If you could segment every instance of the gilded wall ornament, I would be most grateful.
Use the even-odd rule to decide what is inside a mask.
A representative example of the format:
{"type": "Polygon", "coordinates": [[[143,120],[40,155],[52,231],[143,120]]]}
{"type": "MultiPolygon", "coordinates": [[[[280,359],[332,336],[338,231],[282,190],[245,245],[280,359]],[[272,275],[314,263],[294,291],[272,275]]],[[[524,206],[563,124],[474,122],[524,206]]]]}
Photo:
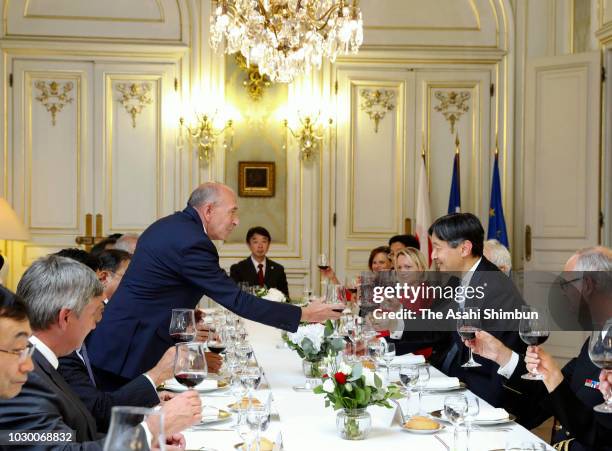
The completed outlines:
{"type": "Polygon", "coordinates": [[[118,100],[124,107],[127,113],[131,115],[133,128],[136,128],[136,118],[138,114],[140,114],[145,106],[152,103],[151,92],[151,83],[117,83],[116,88],[121,94],[118,100]]]}
{"type": "Polygon", "coordinates": [[[364,89],[359,93],[362,99],[361,108],[375,123],[375,133],[378,133],[379,123],[385,116],[388,111],[392,111],[395,107],[395,92],[392,90],[383,90],[375,89],[377,90],[364,89]]]}
{"type": "Polygon", "coordinates": [[[471,97],[471,93],[467,91],[458,92],[452,91],[448,92],[438,91],[434,93],[435,98],[439,101],[438,105],[434,107],[435,111],[442,113],[446,120],[450,123],[451,129],[451,133],[454,134],[456,124],[464,113],[469,111],[468,101],[471,97]]]}
{"type": "Polygon", "coordinates": [[[253,101],[258,101],[262,98],[265,89],[271,85],[271,81],[267,75],[262,75],[259,71],[258,66],[253,64],[247,65],[245,57],[240,53],[236,53],[235,59],[240,69],[247,73],[243,81],[243,85],[247,91],[247,92],[253,101]]]}
{"type": "Polygon", "coordinates": [[[73,82],[60,83],[53,81],[49,82],[41,81],[37,81],[34,86],[40,91],[40,95],[34,98],[39,101],[40,101],[47,111],[51,113],[52,121],[52,125],[55,126],[57,113],[61,112],[66,104],[72,103],[73,99],[69,94],[73,88],[73,82]]]}

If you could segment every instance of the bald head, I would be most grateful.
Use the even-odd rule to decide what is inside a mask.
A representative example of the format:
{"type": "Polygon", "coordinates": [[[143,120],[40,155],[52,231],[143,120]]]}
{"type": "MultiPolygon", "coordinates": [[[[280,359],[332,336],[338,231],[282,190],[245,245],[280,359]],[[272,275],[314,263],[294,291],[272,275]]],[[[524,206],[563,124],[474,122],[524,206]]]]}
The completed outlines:
{"type": "Polygon", "coordinates": [[[188,201],[188,205],[194,208],[198,213],[204,225],[206,232],[210,239],[217,240],[225,240],[239,223],[238,214],[237,198],[233,190],[226,185],[216,182],[206,182],[197,187],[192,193],[188,201]]]}
{"type": "Polygon", "coordinates": [[[578,251],[568,259],[564,267],[564,271],[612,271],[612,249],[602,246],[594,246],[596,247],[585,248],[578,251]]]}

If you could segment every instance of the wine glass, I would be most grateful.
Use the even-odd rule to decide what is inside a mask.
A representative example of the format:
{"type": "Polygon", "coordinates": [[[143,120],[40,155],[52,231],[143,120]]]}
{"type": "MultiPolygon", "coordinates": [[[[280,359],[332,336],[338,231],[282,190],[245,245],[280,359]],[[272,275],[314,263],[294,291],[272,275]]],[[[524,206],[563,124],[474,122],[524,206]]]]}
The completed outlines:
{"type": "MultiPolygon", "coordinates": [[[[346,305],[346,295],[345,291],[344,286],[337,284],[328,284],[327,286],[325,302],[328,304],[333,304],[338,306],[338,308],[333,310],[339,312],[343,312],[346,305]]],[[[334,327],[333,337],[339,337],[338,327],[339,329],[339,320],[332,320],[334,327]]]]}
{"type": "Polygon", "coordinates": [[[419,395],[418,410],[419,414],[423,414],[422,405],[422,398],[424,389],[427,385],[431,377],[430,372],[430,368],[428,364],[418,366],[418,375],[417,386],[419,391],[419,395]]]}
{"type": "MultiPolygon", "coordinates": [[[[470,307],[462,307],[460,312],[462,316],[461,318],[457,320],[457,331],[463,340],[472,340],[476,337],[476,332],[481,329],[480,315],[480,311],[478,308],[470,307]]],[[[464,368],[473,368],[482,366],[474,360],[472,349],[468,347],[469,351],[469,360],[461,366],[464,368]]]]}
{"type": "Polygon", "coordinates": [[[477,417],[480,412],[480,407],[479,400],[476,396],[472,395],[466,395],[467,405],[467,410],[465,416],[465,421],[467,428],[467,437],[468,445],[470,442],[470,435],[472,428],[473,423],[477,417]]]}
{"type": "Polygon", "coordinates": [[[192,342],[188,343],[180,343],[176,345],[176,352],[174,364],[174,377],[179,383],[189,389],[194,387],[203,382],[207,375],[207,365],[205,355],[205,348],[203,343],[197,342],[192,342]]]}
{"type": "Polygon", "coordinates": [[[328,258],[326,254],[319,254],[317,260],[317,265],[320,270],[325,271],[329,269],[329,262],[328,258]]]}
{"type": "Polygon", "coordinates": [[[175,343],[188,342],[193,341],[196,336],[196,324],[194,310],[192,309],[172,309],[172,315],[169,328],[170,337],[173,339],[175,343]]]}
{"type": "Polygon", "coordinates": [[[390,369],[391,363],[396,356],[396,348],[394,343],[386,343],[383,353],[383,359],[385,362],[387,370],[387,381],[390,382],[390,369]]]}
{"type": "MultiPolygon", "coordinates": [[[[468,404],[465,395],[459,394],[461,395],[453,395],[445,397],[444,402],[444,412],[446,417],[453,425],[453,434],[455,438],[456,436],[457,428],[464,420],[468,408],[468,404]]],[[[453,450],[455,447],[453,445],[453,450]]]]}
{"type": "MultiPolygon", "coordinates": [[[[523,342],[530,346],[532,351],[536,351],[532,346],[538,346],[542,344],[548,339],[550,332],[548,328],[546,317],[543,311],[531,306],[524,305],[521,308],[522,315],[519,324],[519,334],[523,342]]],[[[531,380],[541,380],[544,378],[535,370],[531,373],[526,373],[521,376],[522,379],[531,380]]]]}
{"type": "Polygon", "coordinates": [[[411,393],[417,385],[419,377],[419,369],[417,365],[402,365],[400,368],[399,378],[402,385],[407,391],[409,393],[411,393]]]}
{"type": "Polygon", "coordinates": [[[269,394],[267,399],[262,402],[255,403],[250,401],[247,411],[247,421],[252,431],[255,431],[255,438],[256,450],[260,451],[260,441],[261,433],[267,429],[270,421],[270,410],[271,398],[269,394]]]}
{"type": "Polygon", "coordinates": [[[260,367],[246,367],[241,371],[240,380],[243,385],[248,391],[249,400],[251,401],[253,396],[253,392],[259,385],[261,381],[262,377],[262,371],[260,367]]]}
{"type": "Polygon", "coordinates": [[[165,441],[163,437],[163,413],[160,411],[146,408],[130,406],[116,406],[112,408],[110,427],[104,443],[103,451],[111,451],[127,449],[138,451],[145,451],[150,449],[147,437],[143,428],[139,426],[145,420],[150,431],[154,431],[154,435],[151,439],[151,444],[157,445],[164,450],[165,441]]]}
{"type": "MultiPolygon", "coordinates": [[[[608,321],[602,330],[597,330],[592,332],[589,342],[589,356],[594,365],[604,370],[612,370],[612,321],[608,321]]],[[[605,402],[594,407],[594,411],[601,413],[612,413],[612,392],[610,391],[604,396],[605,402]]]]}

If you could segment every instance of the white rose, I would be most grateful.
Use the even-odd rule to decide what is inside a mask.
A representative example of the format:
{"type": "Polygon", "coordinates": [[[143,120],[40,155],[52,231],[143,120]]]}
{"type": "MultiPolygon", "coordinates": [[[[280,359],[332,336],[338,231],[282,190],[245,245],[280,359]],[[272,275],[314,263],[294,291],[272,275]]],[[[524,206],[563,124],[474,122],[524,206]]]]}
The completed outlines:
{"type": "Polygon", "coordinates": [[[372,387],[376,387],[375,381],[374,378],[374,372],[368,368],[364,367],[362,375],[365,377],[365,384],[368,386],[372,387]]]}
{"type": "Polygon", "coordinates": [[[334,382],[330,379],[332,378],[327,378],[324,382],[322,388],[323,386],[323,390],[328,393],[333,393],[335,388],[334,382]]]}
{"type": "Polygon", "coordinates": [[[267,294],[262,298],[264,299],[277,302],[284,302],[286,299],[285,295],[279,290],[274,288],[270,288],[267,294]]]}
{"type": "Polygon", "coordinates": [[[343,361],[342,361],[339,366],[338,371],[343,373],[348,376],[349,375],[350,375],[352,371],[352,367],[343,361]]]}

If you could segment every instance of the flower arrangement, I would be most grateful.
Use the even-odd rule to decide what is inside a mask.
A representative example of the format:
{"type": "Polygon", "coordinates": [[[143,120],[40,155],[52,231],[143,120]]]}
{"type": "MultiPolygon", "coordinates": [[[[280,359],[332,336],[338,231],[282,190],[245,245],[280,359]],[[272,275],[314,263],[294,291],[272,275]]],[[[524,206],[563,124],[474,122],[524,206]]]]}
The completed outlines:
{"type": "Polygon", "coordinates": [[[344,340],[340,337],[332,337],[334,329],[332,322],[328,320],[325,324],[310,324],[300,325],[295,333],[287,333],[285,340],[289,347],[297,352],[302,359],[309,361],[317,361],[331,355],[335,355],[344,348],[344,340]]]}
{"type": "Polygon", "coordinates": [[[323,384],[314,388],[314,393],[325,395],[325,407],[331,406],[336,410],[343,410],[337,414],[336,422],[337,428],[342,438],[350,440],[360,440],[366,438],[371,428],[371,416],[365,409],[372,404],[390,408],[389,399],[398,399],[402,396],[397,385],[389,384],[374,371],[364,367],[359,363],[352,366],[342,363],[334,370],[333,374],[323,376],[323,384]]]}
{"type": "Polygon", "coordinates": [[[323,375],[324,381],[322,385],[315,388],[314,392],[318,394],[324,394],[326,398],[325,407],[333,406],[334,410],[343,409],[356,409],[365,408],[371,405],[377,405],[391,408],[388,399],[398,399],[403,397],[398,386],[394,384],[389,384],[374,371],[358,363],[351,367],[345,363],[341,363],[333,375],[323,375]]]}

